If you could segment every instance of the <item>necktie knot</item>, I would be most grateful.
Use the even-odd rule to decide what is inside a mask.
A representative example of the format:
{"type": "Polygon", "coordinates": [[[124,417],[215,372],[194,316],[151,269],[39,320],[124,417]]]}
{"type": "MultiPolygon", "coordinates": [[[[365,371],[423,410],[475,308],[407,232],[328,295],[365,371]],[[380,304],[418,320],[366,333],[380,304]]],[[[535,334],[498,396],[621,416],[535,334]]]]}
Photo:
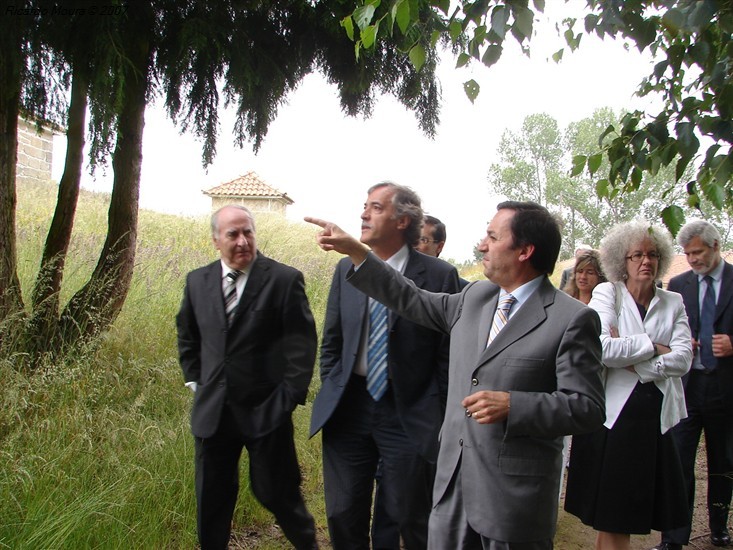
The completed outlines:
{"type": "Polygon", "coordinates": [[[242,273],[242,272],[238,270],[230,271],[227,275],[228,281],[230,284],[234,284],[242,273]]]}
{"type": "Polygon", "coordinates": [[[510,311],[512,306],[516,299],[512,294],[507,294],[499,301],[498,308],[506,312],[510,311]]]}

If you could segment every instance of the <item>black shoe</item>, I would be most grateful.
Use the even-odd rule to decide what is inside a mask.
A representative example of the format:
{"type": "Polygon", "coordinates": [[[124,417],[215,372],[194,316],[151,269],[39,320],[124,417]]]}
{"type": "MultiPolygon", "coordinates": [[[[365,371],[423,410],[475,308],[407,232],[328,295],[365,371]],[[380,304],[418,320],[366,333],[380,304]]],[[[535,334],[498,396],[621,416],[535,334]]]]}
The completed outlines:
{"type": "Polygon", "coordinates": [[[666,542],[662,542],[658,545],[656,546],[651,550],[682,550],[682,546],[683,545],[674,543],[666,542]]]}
{"type": "Polygon", "coordinates": [[[714,546],[723,547],[728,546],[731,542],[731,537],[727,528],[712,531],[710,537],[711,542],[714,546]]]}

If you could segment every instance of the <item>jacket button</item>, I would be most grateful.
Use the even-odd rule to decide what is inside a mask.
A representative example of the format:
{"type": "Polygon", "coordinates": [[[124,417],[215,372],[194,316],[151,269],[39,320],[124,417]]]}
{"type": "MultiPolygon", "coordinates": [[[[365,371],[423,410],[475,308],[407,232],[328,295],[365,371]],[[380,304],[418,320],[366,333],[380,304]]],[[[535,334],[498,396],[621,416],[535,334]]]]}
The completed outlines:
{"type": "Polygon", "coordinates": [[[473,386],[477,386],[478,384],[479,383],[477,378],[473,378],[471,382],[473,386]]]}
{"type": "Polygon", "coordinates": [[[471,417],[472,415],[472,413],[467,409],[465,410],[465,414],[467,417],[471,417]]]}
{"type": "Polygon", "coordinates": [[[463,439],[461,439],[463,438],[459,439],[459,446],[463,446],[463,439]]]}

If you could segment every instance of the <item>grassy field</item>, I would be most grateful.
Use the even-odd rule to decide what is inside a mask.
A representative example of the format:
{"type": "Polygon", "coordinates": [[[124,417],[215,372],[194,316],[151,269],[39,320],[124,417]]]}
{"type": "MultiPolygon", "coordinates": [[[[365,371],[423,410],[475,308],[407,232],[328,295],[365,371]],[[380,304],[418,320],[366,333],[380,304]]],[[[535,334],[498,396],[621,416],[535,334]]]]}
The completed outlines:
{"type": "MultiPolygon", "coordinates": [[[[0,548],[26,549],[83,548],[193,548],[195,544],[195,508],[193,486],[193,443],[188,424],[191,395],[183,384],[176,353],[174,318],[179,306],[185,273],[218,257],[211,243],[207,217],[192,219],[141,211],[135,276],[126,304],[116,323],[99,344],[57,364],[50,364],[31,372],[18,370],[19,357],[0,357],[0,548]]],[[[258,218],[258,244],[265,254],[303,270],[310,302],[320,327],[336,255],[325,254],[316,247],[312,227],[262,215],[258,218]]],[[[29,296],[54,205],[56,188],[49,184],[19,189],[17,220],[20,276],[25,296],[29,296]]],[[[64,283],[63,302],[82,286],[95,265],[104,238],[108,195],[84,193],[81,198],[64,283]]],[[[310,404],[299,408],[295,416],[298,446],[309,507],[323,525],[323,513],[319,439],[307,440],[310,404]]],[[[235,522],[245,534],[250,531],[268,533],[272,518],[252,500],[244,484],[235,522]]],[[[257,548],[280,548],[275,536],[272,544],[260,539],[257,548]]],[[[314,377],[309,402],[319,385],[314,377]]]]}
{"type": "MultiPolygon", "coordinates": [[[[31,373],[18,368],[20,357],[0,357],[0,548],[25,549],[134,548],[194,548],[196,544],[193,478],[193,443],[188,424],[191,395],[184,386],[177,360],[174,322],[186,273],[215,259],[207,218],[187,218],[141,211],[136,268],[131,290],[119,319],[99,343],[58,364],[49,364],[31,373]]],[[[320,332],[336,254],[326,254],[316,247],[313,227],[276,217],[258,216],[258,246],[267,255],[304,271],[310,303],[320,332]]],[[[26,300],[30,293],[55,202],[56,186],[32,185],[19,189],[17,217],[19,272],[26,300]]],[[[96,263],[106,230],[107,194],[82,193],[65,276],[62,303],[84,284],[96,263]]],[[[297,446],[304,476],[303,491],[324,537],[325,527],[319,438],[307,439],[310,405],[319,385],[315,375],[307,404],[295,412],[297,446]]],[[[286,547],[271,518],[251,497],[244,477],[235,521],[239,546],[265,549],[286,547]]],[[[481,269],[464,270],[461,275],[471,280],[482,279],[481,269]]]]}

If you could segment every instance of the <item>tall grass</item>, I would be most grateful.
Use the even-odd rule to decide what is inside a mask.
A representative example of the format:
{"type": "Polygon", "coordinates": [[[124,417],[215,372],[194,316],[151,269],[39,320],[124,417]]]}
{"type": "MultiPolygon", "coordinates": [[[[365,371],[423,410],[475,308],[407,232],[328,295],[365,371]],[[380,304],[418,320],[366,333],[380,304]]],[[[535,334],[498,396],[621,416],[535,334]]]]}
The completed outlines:
{"type": "MultiPolygon", "coordinates": [[[[176,354],[175,315],[178,309],[186,272],[216,259],[207,218],[185,218],[141,211],[136,266],[131,289],[119,318],[98,344],[56,364],[49,364],[30,373],[17,367],[17,357],[0,357],[0,548],[193,548],[195,544],[195,503],[193,487],[193,443],[188,424],[191,396],[183,385],[176,354]]],[[[265,254],[304,271],[310,303],[320,331],[336,255],[325,254],[316,248],[311,227],[264,215],[257,218],[258,245],[265,254]]],[[[25,297],[30,295],[55,200],[55,185],[29,185],[19,189],[17,214],[19,273],[25,297]]],[[[96,264],[106,230],[107,195],[82,193],[65,274],[62,303],[83,285],[96,264]]],[[[295,411],[296,439],[303,476],[303,491],[321,529],[325,529],[323,506],[319,439],[307,440],[310,401],[319,385],[315,375],[307,405],[295,411]]],[[[235,523],[237,531],[261,533],[253,548],[287,548],[277,530],[269,529],[274,519],[252,499],[246,483],[246,452],[242,462],[242,485],[235,523]]]]}

